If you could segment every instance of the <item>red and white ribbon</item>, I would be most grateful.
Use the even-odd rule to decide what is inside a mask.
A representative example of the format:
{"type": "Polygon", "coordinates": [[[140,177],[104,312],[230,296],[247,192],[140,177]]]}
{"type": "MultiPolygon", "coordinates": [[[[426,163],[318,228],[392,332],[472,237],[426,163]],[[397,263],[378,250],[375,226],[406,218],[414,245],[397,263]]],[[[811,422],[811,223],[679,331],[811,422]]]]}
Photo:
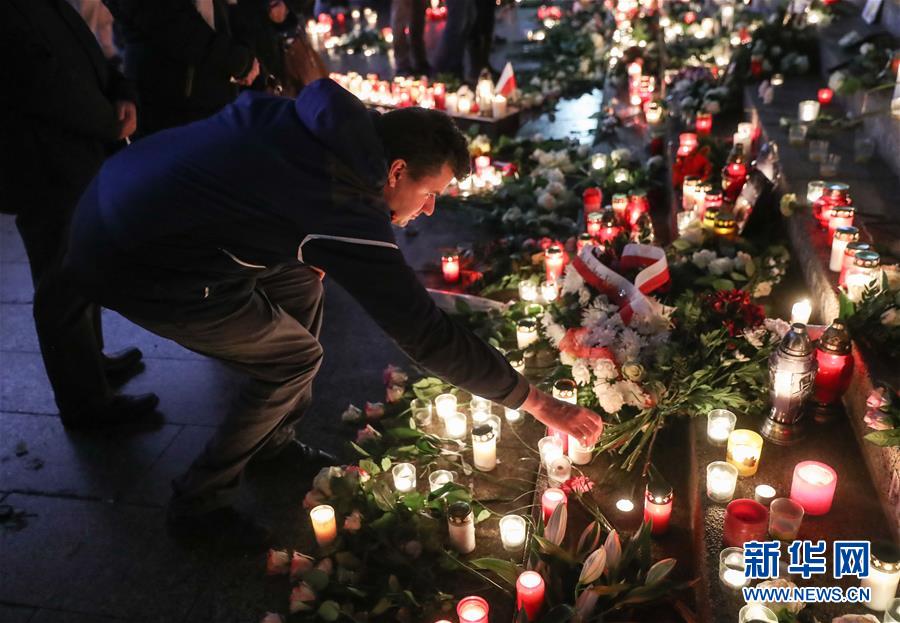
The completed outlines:
{"type": "Polygon", "coordinates": [[[585,246],[582,251],[573,261],[573,267],[586,282],[600,292],[607,295],[609,299],[620,307],[619,313],[624,324],[628,325],[635,313],[646,316],[659,314],[662,307],[655,299],[645,296],[666,284],[670,279],[664,250],[656,246],[632,243],[625,246],[619,263],[622,269],[645,267],[638,273],[633,284],[605,265],[592,253],[593,246],[585,246]]]}

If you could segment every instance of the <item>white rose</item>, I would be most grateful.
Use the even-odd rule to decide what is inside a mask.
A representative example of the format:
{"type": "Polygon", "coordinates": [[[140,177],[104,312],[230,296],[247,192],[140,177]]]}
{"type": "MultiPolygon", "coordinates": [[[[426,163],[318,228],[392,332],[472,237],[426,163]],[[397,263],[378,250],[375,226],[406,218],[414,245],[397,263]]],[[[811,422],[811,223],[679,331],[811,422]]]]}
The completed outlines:
{"type": "Polygon", "coordinates": [[[590,383],[591,377],[590,370],[586,361],[582,359],[578,359],[572,366],[572,374],[573,378],[578,385],[586,385],[590,383]]]}
{"type": "Polygon", "coordinates": [[[732,271],[733,265],[733,261],[731,258],[723,257],[712,260],[709,265],[709,272],[716,276],[721,276],[732,271]]]}
{"type": "Polygon", "coordinates": [[[616,383],[616,388],[624,398],[626,404],[639,408],[643,408],[647,400],[647,396],[636,382],[627,380],[621,380],[616,383]]]}
{"type": "Polygon", "coordinates": [[[846,75],[841,71],[836,71],[831,74],[828,80],[828,87],[834,91],[839,92],[843,86],[846,80],[846,75]]]}
{"type": "Polygon", "coordinates": [[[578,297],[579,305],[584,306],[591,300],[592,294],[587,288],[583,287],[578,290],[578,297]]]}
{"type": "Polygon", "coordinates": [[[556,206],[556,199],[549,192],[543,191],[538,195],[537,200],[538,205],[546,210],[553,210],[556,206]]]}
{"type": "Polygon", "coordinates": [[[561,290],[563,294],[569,294],[579,292],[584,286],[584,280],[575,268],[571,264],[566,267],[561,290]]]}
{"type": "Polygon", "coordinates": [[[779,340],[783,338],[790,329],[790,324],[782,319],[778,318],[766,318],[764,321],[764,326],[766,330],[777,335],[779,340]]]}
{"type": "Polygon", "coordinates": [[[734,260],[734,269],[738,271],[746,273],[746,267],[754,262],[752,256],[747,253],[742,251],[738,251],[734,260]]]}
{"type": "Polygon", "coordinates": [[[567,365],[571,366],[576,362],[576,358],[570,353],[561,351],[559,355],[559,360],[562,365],[567,365]]]}
{"type": "Polygon", "coordinates": [[[362,410],[355,406],[350,403],[341,416],[341,420],[346,423],[355,423],[359,422],[363,419],[363,415],[362,410]]]}
{"type": "Polygon", "coordinates": [[[331,466],[320,469],[313,481],[313,487],[328,497],[332,496],[331,481],[332,477],[337,477],[339,478],[343,476],[343,472],[341,468],[337,466],[331,466]]]}
{"type": "Polygon", "coordinates": [[[505,212],[501,218],[502,222],[507,223],[512,223],[521,220],[523,215],[522,211],[518,206],[513,206],[505,211],[505,212]]]}
{"type": "Polygon", "coordinates": [[[600,382],[614,381],[618,377],[618,371],[614,362],[608,359],[599,359],[594,362],[593,367],[594,374],[600,382]]]}
{"type": "Polygon", "coordinates": [[[691,259],[693,264],[702,270],[706,270],[712,261],[716,259],[717,255],[714,251],[707,249],[703,249],[693,253],[691,259]]]}
{"type": "Polygon", "coordinates": [[[603,382],[594,384],[594,391],[601,407],[607,414],[615,414],[620,411],[625,402],[624,398],[620,391],[614,386],[603,382]]]}
{"type": "Polygon", "coordinates": [[[545,190],[555,197],[559,197],[566,192],[566,188],[562,183],[554,181],[554,182],[549,183],[545,190]]]}
{"type": "Polygon", "coordinates": [[[864,55],[867,55],[874,51],[875,51],[875,45],[869,42],[860,45],[859,51],[864,55]]]}

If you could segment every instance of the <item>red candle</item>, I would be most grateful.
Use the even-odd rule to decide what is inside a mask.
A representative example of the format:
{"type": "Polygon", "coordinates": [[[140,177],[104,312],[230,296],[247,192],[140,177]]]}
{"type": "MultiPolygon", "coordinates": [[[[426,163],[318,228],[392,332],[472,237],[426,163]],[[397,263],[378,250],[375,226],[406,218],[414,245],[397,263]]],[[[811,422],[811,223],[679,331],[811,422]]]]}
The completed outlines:
{"type": "Polygon", "coordinates": [[[711,133],[713,120],[712,118],[712,114],[708,113],[697,113],[695,123],[695,127],[697,135],[707,135],[711,133]]]}
{"type": "Polygon", "coordinates": [[[623,223],[627,222],[627,210],[629,201],[627,195],[619,193],[612,195],[612,200],[611,202],[613,211],[619,221],[623,223]]]}
{"type": "Polygon", "coordinates": [[[602,214],[599,212],[591,212],[587,216],[586,232],[593,238],[599,237],[603,226],[602,214]]]}
{"type": "Polygon", "coordinates": [[[649,202],[644,192],[630,194],[627,205],[627,222],[631,228],[634,228],[642,215],[649,212],[649,202]]]}
{"type": "Polygon", "coordinates": [[[593,245],[594,243],[593,237],[589,234],[585,232],[579,235],[576,242],[576,251],[579,255],[584,247],[589,245],[593,245]]]}
{"type": "Polygon", "coordinates": [[[552,245],[544,251],[545,259],[545,264],[546,280],[554,282],[561,277],[564,269],[564,264],[565,260],[563,251],[561,247],[557,245],[552,245]]]}
{"type": "Polygon", "coordinates": [[[526,571],[519,575],[516,585],[517,595],[516,606],[518,612],[524,609],[528,621],[533,621],[537,620],[543,606],[545,593],[545,583],[541,575],[534,571],[526,571]]]}
{"type": "Polygon", "coordinates": [[[489,607],[486,600],[477,596],[464,597],[457,605],[457,613],[460,623],[489,623],[489,607]]]}
{"type": "Polygon", "coordinates": [[[594,187],[589,187],[583,191],[583,201],[585,216],[586,219],[590,213],[601,211],[602,202],[602,193],[601,189],[594,187]]]}
{"type": "Polygon", "coordinates": [[[843,322],[836,319],[817,341],[816,353],[818,366],[815,379],[814,400],[821,405],[831,405],[838,401],[847,389],[852,378],[854,364],[850,337],[843,322]]]}
{"type": "Polygon", "coordinates": [[[728,504],[725,511],[724,528],[724,543],[731,547],[742,547],[745,542],[753,540],[761,541],[766,540],[768,528],[768,510],[761,503],[748,499],[737,499],[728,504]]]}
{"type": "Polygon", "coordinates": [[[674,494],[671,486],[666,483],[656,482],[652,482],[647,485],[645,498],[644,515],[644,522],[652,521],[651,535],[660,535],[666,533],[668,529],[672,511],[674,494]]]}
{"type": "Polygon", "coordinates": [[[827,105],[831,103],[833,99],[834,94],[831,88],[822,88],[818,90],[817,95],[818,102],[822,105],[827,105]]]}
{"type": "Polygon", "coordinates": [[[433,95],[435,103],[435,107],[439,110],[444,110],[445,106],[446,87],[444,83],[439,82],[434,84],[433,95]]]}
{"type": "Polygon", "coordinates": [[[442,256],[442,269],[444,281],[447,283],[455,283],[459,280],[460,274],[460,263],[458,254],[454,253],[447,253],[442,256]]]}
{"type": "Polygon", "coordinates": [[[815,461],[803,461],[794,468],[790,498],[803,506],[805,513],[809,515],[822,515],[830,511],[837,482],[837,475],[834,469],[823,463],[815,461]]]}
{"type": "Polygon", "coordinates": [[[558,488],[549,488],[544,491],[541,499],[543,519],[545,523],[548,521],[554,510],[559,504],[567,504],[567,497],[564,491],[558,488]]]}
{"type": "Polygon", "coordinates": [[[677,151],[677,155],[682,156],[688,156],[698,147],[698,138],[696,133],[682,133],[679,137],[679,146],[677,151]]]}

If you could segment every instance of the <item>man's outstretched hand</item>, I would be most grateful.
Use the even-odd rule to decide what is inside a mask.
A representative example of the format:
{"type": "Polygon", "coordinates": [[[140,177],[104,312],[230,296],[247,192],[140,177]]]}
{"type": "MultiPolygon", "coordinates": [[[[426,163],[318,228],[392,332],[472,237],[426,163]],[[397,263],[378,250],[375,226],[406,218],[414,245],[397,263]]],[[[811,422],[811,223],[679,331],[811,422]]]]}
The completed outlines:
{"type": "Polygon", "coordinates": [[[293,40],[286,53],[286,62],[289,75],[295,80],[305,85],[319,79],[328,77],[328,70],[320,55],[311,47],[305,37],[298,36],[293,40]]]}
{"type": "Polygon", "coordinates": [[[597,414],[585,408],[558,400],[532,386],[528,397],[520,408],[530,413],[539,421],[551,428],[563,431],[577,439],[584,445],[592,445],[598,440],[603,430],[603,421],[597,414]]]}

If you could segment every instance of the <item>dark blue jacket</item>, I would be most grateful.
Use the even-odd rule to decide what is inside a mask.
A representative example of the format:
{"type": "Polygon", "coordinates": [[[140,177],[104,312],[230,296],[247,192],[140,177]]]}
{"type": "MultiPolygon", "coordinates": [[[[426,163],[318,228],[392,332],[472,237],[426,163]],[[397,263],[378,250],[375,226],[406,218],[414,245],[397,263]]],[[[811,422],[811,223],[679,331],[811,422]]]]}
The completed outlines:
{"type": "Polygon", "coordinates": [[[255,286],[255,276],[266,268],[297,262],[313,265],[338,281],[412,358],[455,385],[516,407],[526,398],[528,386],[499,353],[440,312],[398,250],[382,191],[387,175],[386,157],[375,127],[375,117],[355,97],[328,78],[309,84],[295,100],[248,93],[211,118],[144,138],[107,161],[77,207],[66,265],[71,274],[99,303],[135,317],[159,320],[212,319],[240,305],[255,286]]]}

